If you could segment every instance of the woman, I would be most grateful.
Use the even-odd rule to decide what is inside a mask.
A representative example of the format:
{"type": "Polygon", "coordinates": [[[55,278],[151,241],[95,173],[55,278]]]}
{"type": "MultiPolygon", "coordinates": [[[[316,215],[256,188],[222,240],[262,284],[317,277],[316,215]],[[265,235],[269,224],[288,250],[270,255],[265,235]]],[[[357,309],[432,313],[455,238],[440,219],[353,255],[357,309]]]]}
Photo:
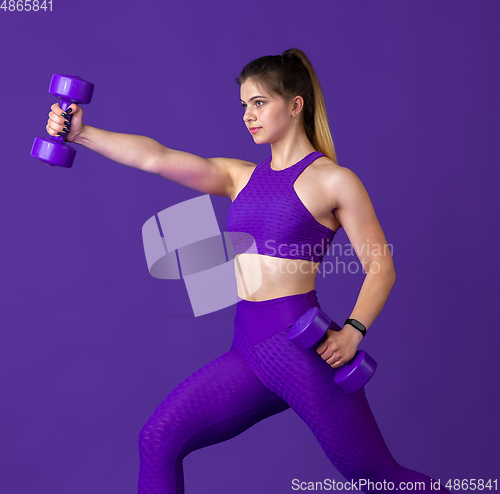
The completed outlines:
{"type": "MultiPolygon", "coordinates": [[[[208,159],[168,148],[147,137],[114,133],[83,125],[81,108],[74,104],[64,114],[57,103],[52,106],[47,127],[48,134],[66,134],[69,141],[78,143],[120,163],[154,173],[204,193],[229,197],[232,201],[227,220],[227,226],[234,244],[238,267],[235,271],[238,289],[233,343],[229,351],[203,367],[179,384],[157,408],[141,431],[139,442],[141,460],[138,493],[184,493],[182,460],[191,451],[232,438],[263,419],[291,408],[307,423],[334,466],[363,492],[393,491],[402,482],[424,482],[418,492],[430,492],[431,478],[400,466],[388,451],[367,402],[363,388],[349,395],[335,385],[330,367],[338,368],[353,357],[362,338],[382,309],[395,281],[395,272],[391,255],[387,243],[366,190],[354,172],[337,164],[321,88],[310,62],[302,51],[290,48],[281,55],[261,57],[245,66],[238,79],[245,124],[257,144],[271,144],[271,157],[258,165],[237,159],[216,158],[208,159]],[[319,307],[315,289],[315,276],[335,233],[340,227],[344,228],[367,274],[352,312],[341,331],[332,331],[314,348],[304,352],[287,339],[290,326],[310,307],[319,307]],[[256,251],[249,249],[248,237],[255,241],[256,251]],[[65,119],[71,111],[73,115],[71,125],[65,119]]],[[[436,482],[432,492],[440,490],[436,482]]]]}

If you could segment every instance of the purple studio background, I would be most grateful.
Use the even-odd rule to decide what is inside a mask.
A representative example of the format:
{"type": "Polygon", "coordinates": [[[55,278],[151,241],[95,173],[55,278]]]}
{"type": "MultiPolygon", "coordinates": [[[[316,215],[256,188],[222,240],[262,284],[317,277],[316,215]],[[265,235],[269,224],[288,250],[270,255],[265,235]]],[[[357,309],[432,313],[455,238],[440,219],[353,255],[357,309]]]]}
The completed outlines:
{"type": "MultiPolygon", "coordinates": [[[[306,52],[315,67],[324,92],[339,164],[355,171],[367,189],[393,253],[398,278],[387,303],[361,345],[380,365],[365,391],[389,449],[400,464],[440,479],[498,479],[500,395],[496,360],[500,338],[497,328],[498,278],[499,89],[499,4],[494,1],[332,1],[251,3],[188,1],[182,2],[89,1],[82,3],[53,0],[53,12],[0,12],[2,118],[1,123],[1,271],[0,350],[1,432],[0,491],[11,493],[132,494],[137,492],[139,431],[161,401],[183,379],[230,348],[235,306],[194,318],[183,280],[158,280],[148,273],[141,234],[142,224],[159,211],[202,194],[155,175],[118,164],[79,146],[72,169],[52,168],[28,156],[34,137],[44,135],[49,106],[58,100],[46,92],[52,73],[75,73],[95,84],[94,101],[84,108],[84,123],[109,130],[150,136],[167,146],[207,157],[224,156],[259,162],[268,156],[271,148],[254,144],[243,123],[236,76],[249,60],[297,46],[306,52]]],[[[342,480],[305,424],[290,410],[261,422],[234,439],[192,453],[184,460],[186,493],[290,493],[292,479],[318,481],[327,478],[342,480]]],[[[323,310],[339,323],[350,315],[363,280],[362,273],[335,273],[317,277],[316,287],[323,310]]],[[[230,199],[211,196],[222,232],[230,199]]],[[[341,228],[334,242],[349,243],[341,228]]]]}

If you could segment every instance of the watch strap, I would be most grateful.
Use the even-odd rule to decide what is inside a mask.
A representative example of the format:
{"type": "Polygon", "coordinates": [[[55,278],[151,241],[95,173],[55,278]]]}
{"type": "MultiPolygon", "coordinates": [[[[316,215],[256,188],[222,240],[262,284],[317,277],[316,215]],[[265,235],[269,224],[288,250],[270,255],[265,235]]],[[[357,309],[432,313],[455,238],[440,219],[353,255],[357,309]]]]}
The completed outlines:
{"type": "Polygon", "coordinates": [[[349,324],[362,333],[363,337],[364,338],[366,334],[366,327],[361,323],[355,319],[351,319],[349,318],[344,322],[344,326],[347,324],[349,324]]]}

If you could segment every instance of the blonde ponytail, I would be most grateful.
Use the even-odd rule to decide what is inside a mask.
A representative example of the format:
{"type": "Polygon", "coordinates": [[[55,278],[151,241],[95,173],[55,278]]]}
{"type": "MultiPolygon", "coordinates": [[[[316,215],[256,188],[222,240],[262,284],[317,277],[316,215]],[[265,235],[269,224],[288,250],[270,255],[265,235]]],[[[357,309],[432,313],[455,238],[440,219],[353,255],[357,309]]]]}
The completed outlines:
{"type": "Polygon", "coordinates": [[[322,90],[317,76],[313,67],[305,53],[299,49],[293,48],[285,51],[288,53],[296,56],[300,59],[307,70],[313,87],[314,107],[314,125],[312,145],[317,150],[321,152],[331,160],[338,164],[335,150],[330,128],[326,107],[322,90]]]}

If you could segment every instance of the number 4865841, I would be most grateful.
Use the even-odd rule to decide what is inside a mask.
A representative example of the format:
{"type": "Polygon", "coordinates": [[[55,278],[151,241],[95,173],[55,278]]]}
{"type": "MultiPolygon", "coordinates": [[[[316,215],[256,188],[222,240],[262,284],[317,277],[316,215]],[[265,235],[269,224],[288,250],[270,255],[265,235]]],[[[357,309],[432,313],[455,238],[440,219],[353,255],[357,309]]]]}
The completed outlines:
{"type": "Polygon", "coordinates": [[[21,11],[47,11],[52,11],[52,0],[42,0],[44,1],[36,0],[3,0],[0,6],[0,9],[2,9],[6,12],[8,11],[12,12],[16,11],[20,12],[21,11]]]}

